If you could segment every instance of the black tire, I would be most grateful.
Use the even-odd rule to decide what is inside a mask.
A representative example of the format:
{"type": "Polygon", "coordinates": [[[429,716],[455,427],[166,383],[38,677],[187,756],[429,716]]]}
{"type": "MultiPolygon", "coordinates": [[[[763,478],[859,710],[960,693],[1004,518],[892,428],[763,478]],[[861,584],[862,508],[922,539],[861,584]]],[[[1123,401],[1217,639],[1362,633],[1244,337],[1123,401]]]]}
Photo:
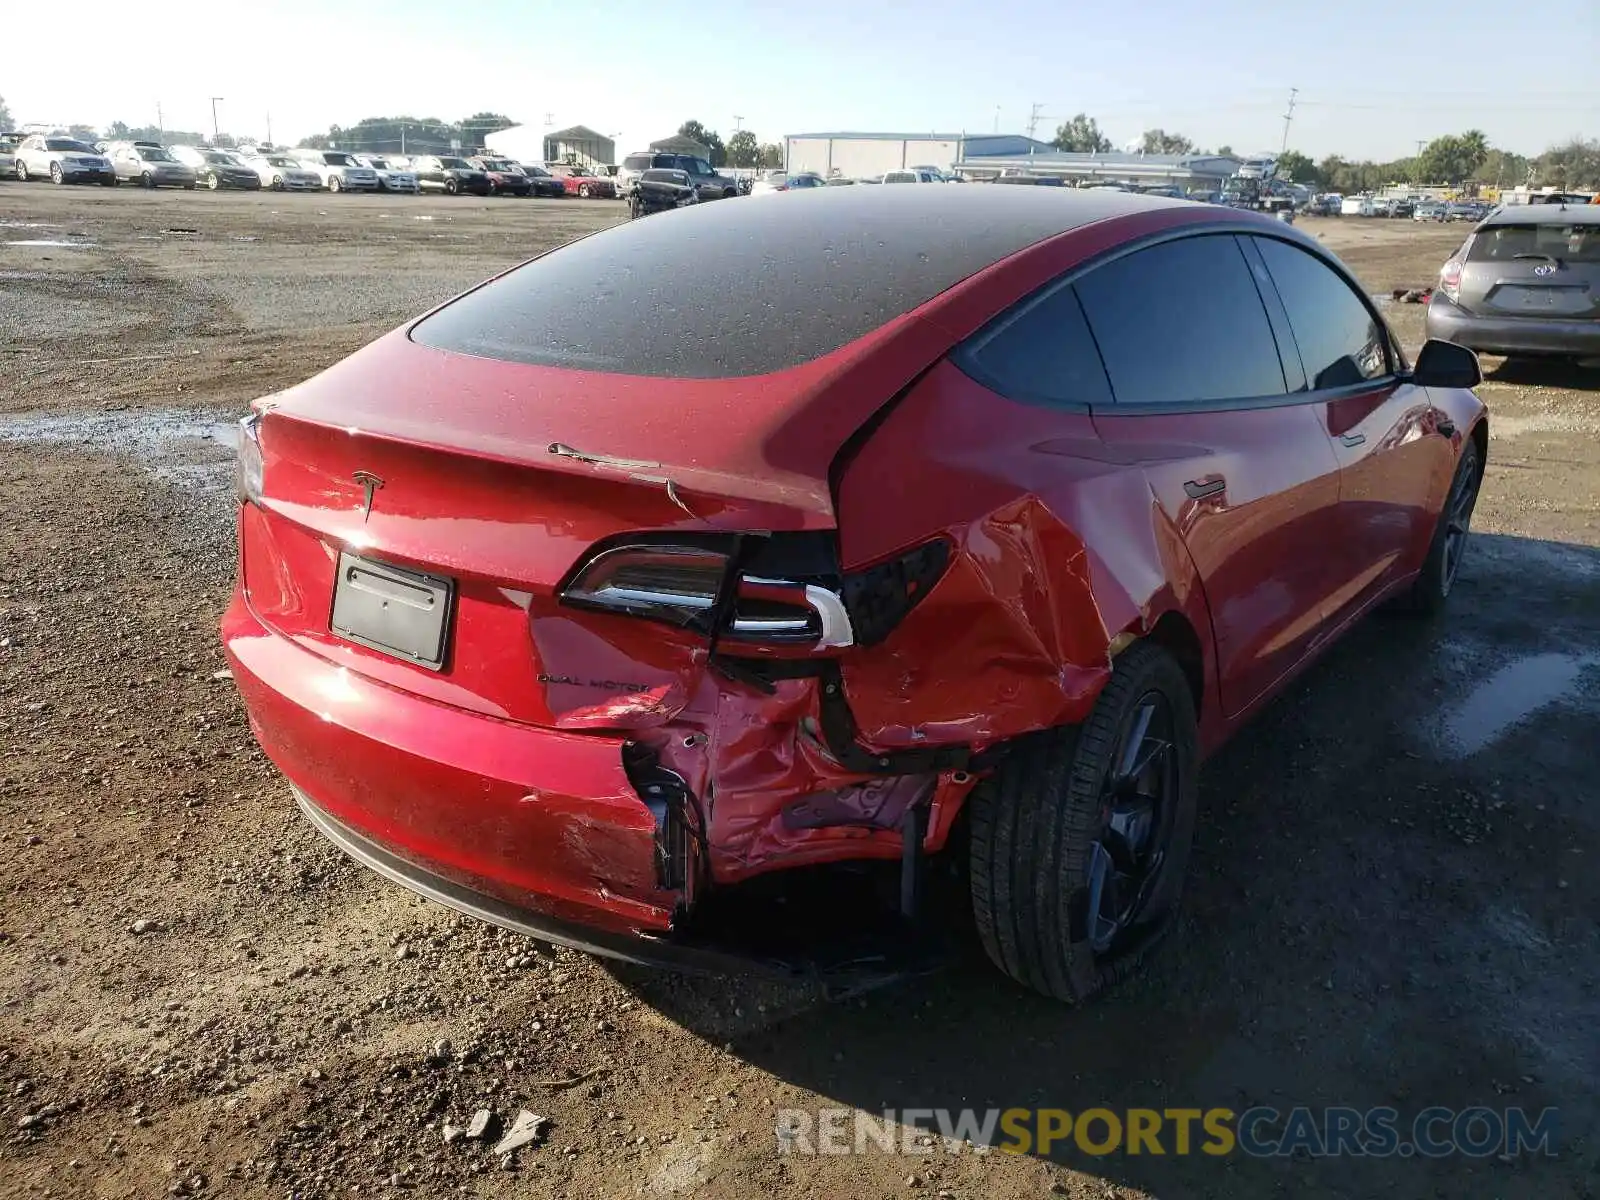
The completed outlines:
{"type": "Polygon", "coordinates": [[[221,186],[221,180],[219,176],[213,173],[206,176],[205,183],[208,190],[215,191],[219,190],[221,186]]]}
{"type": "Polygon", "coordinates": [[[1175,919],[1195,823],[1198,755],[1194,699],[1184,672],[1165,650],[1149,642],[1136,642],[1116,658],[1113,672],[1084,725],[1048,731],[1021,740],[970,799],[970,877],[974,915],[980,938],[992,962],[1018,982],[1047,996],[1076,1005],[1131,974],[1175,919]],[[1112,813],[1128,790],[1111,792],[1118,755],[1137,758],[1146,746],[1167,748],[1126,779],[1130,786],[1152,770],[1160,775],[1163,800],[1151,809],[1147,867],[1123,921],[1104,918],[1104,903],[1119,896],[1117,883],[1101,888],[1101,907],[1089,913],[1096,861],[1111,864],[1112,813]]]}
{"type": "Polygon", "coordinates": [[[285,190],[285,184],[281,175],[275,175],[271,183],[271,189],[276,192],[281,192],[285,190]]]}
{"type": "Polygon", "coordinates": [[[49,173],[52,183],[59,185],[65,185],[65,176],[62,168],[59,163],[50,163],[49,173]]]}
{"type": "Polygon", "coordinates": [[[453,178],[448,178],[444,184],[444,190],[447,195],[457,195],[461,187],[459,181],[453,178]]]}
{"type": "Polygon", "coordinates": [[[114,187],[119,185],[121,180],[113,174],[110,178],[105,178],[100,181],[101,186],[106,187],[114,187]]]}
{"type": "Polygon", "coordinates": [[[156,186],[155,179],[151,172],[148,171],[141,173],[140,180],[141,185],[147,189],[154,190],[156,186]]]}
{"type": "Polygon", "coordinates": [[[591,195],[591,190],[589,184],[580,184],[577,195],[581,198],[588,199],[591,195]]]}
{"type": "Polygon", "coordinates": [[[331,193],[338,194],[343,190],[343,186],[339,176],[335,174],[329,176],[327,187],[331,193]]]}
{"type": "Polygon", "coordinates": [[[19,155],[14,162],[14,172],[19,182],[28,182],[30,178],[27,167],[19,155]]]}
{"type": "Polygon", "coordinates": [[[1424,616],[1432,616],[1442,611],[1458,577],[1460,566],[1470,542],[1470,523],[1481,483],[1484,466],[1476,440],[1469,436],[1465,442],[1420,573],[1409,591],[1402,596],[1397,606],[1402,610],[1424,616]]]}

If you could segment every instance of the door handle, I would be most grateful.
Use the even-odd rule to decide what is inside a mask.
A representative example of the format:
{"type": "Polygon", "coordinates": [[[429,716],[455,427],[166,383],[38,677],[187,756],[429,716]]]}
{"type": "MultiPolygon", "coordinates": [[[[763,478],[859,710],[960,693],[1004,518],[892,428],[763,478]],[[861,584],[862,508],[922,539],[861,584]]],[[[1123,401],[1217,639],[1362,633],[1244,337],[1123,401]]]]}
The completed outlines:
{"type": "Polygon", "coordinates": [[[1343,444],[1348,447],[1355,447],[1365,444],[1366,438],[1362,433],[1340,435],[1340,439],[1343,444]]]}
{"type": "Polygon", "coordinates": [[[1189,498],[1198,500],[1213,496],[1225,491],[1227,485],[1224,478],[1218,477],[1204,482],[1195,480],[1185,481],[1184,488],[1189,498]]]}

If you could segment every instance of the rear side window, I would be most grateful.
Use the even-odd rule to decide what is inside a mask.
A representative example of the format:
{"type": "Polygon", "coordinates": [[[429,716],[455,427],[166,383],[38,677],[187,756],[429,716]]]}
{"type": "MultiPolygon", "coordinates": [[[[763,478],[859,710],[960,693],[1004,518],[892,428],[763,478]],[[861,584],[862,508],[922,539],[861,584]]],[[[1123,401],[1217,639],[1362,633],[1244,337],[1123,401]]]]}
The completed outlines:
{"type": "Polygon", "coordinates": [[[1255,241],[1264,259],[1273,284],[1285,308],[1311,390],[1344,387],[1390,373],[1384,329],[1344,279],[1305,250],[1274,239],[1259,238],[1255,241]]]}
{"type": "Polygon", "coordinates": [[[988,329],[979,333],[957,359],[961,366],[981,382],[1011,399],[1049,406],[1107,403],[1112,399],[1104,368],[1074,288],[1065,285],[1023,304],[1016,312],[1006,315],[988,329]]]}
{"type": "Polygon", "coordinates": [[[1285,381],[1270,323],[1242,252],[1230,234],[1187,238],[1142,249],[1093,269],[1074,285],[1105,366],[1115,400],[1118,404],[1156,404],[1229,400],[1284,395],[1285,381]]]}
{"type": "Polygon", "coordinates": [[[1471,241],[1467,257],[1469,261],[1516,261],[1519,257],[1537,260],[1593,264],[1600,263],[1600,223],[1593,224],[1529,222],[1524,224],[1497,224],[1480,229],[1471,241]]]}

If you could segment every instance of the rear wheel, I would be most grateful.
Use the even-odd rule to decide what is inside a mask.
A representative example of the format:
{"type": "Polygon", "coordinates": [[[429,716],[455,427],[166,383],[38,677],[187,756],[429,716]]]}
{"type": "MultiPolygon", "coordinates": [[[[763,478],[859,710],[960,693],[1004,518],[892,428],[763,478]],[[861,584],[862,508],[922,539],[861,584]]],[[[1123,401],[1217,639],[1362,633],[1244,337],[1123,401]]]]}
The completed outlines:
{"type": "Polygon", "coordinates": [[[444,192],[449,195],[454,195],[458,194],[460,187],[459,181],[453,178],[448,178],[444,184],[444,192]]]}
{"type": "Polygon", "coordinates": [[[213,173],[206,176],[205,183],[208,189],[214,191],[219,190],[221,186],[221,181],[219,176],[213,173]]]}
{"type": "Polygon", "coordinates": [[[19,182],[26,182],[30,179],[27,167],[19,156],[15,161],[14,168],[15,175],[19,182]]]}
{"type": "Polygon", "coordinates": [[[285,186],[284,181],[281,175],[275,175],[271,183],[272,190],[277,191],[281,191],[285,190],[285,186]]]}
{"type": "Polygon", "coordinates": [[[1464,446],[1420,574],[1401,602],[1401,607],[1423,615],[1432,615],[1442,610],[1454,585],[1469,542],[1471,520],[1480,487],[1483,468],[1476,441],[1469,437],[1464,446]]]}
{"type": "Polygon", "coordinates": [[[591,194],[591,190],[589,184],[581,184],[578,189],[578,194],[580,198],[589,198],[591,194]]]}
{"type": "Polygon", "coordinates": [[[1113,673],[1083,726],[1039,733],[1020,742],[969,801],[971,890],[976,925],[988,956],[1013,979],[1041,993],[1071,1003],[1082,1002],[1131,973],[1174,920],[1193,833],[1196,805],[1197,736],[1193,699],[1187,679],[1175,660],[1159,646],[1139,641],[1116,658],[1113,673]]]}
{"type": "Polygon", "coordinates": [[[61,165],[57,162],[52,162],[49,169],[50,177],[53,184],[60,185],[65,184],[65,177],[61,165]]]}
{"type": "Polygon", "coordinates": [[[148,189],[155,189],[155,178],[151,172],[146,171],[141,174],[140,178],[140,182],[142,186],[148,189]]]}
{"type": "Polygon", "coordinates": [[[342,183],[340,179],[337,175],[330,175],[328,182],[328,190],[333,193],[338,193],[342,191],[342,183]]]}

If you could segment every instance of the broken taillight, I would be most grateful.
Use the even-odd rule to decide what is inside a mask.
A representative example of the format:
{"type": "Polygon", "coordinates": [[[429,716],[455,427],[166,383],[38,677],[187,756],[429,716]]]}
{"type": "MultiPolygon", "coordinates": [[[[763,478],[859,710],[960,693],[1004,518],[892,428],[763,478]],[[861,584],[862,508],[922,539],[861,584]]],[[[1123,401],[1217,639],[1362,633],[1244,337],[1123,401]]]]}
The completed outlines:
{"type": "Polygon", "coordinates": [[[241,502],[254,503],[259,501],[262,495],[264,470],[259,430],[262,415],[254,413],[240,421],[238,426],[235,479],[237,496],[241,502]]]}
{"type": "Polygon", "coordinates": [[[575,606],[663,621],[729,641],[844,647],[853,644],[851,623],[842,600],[834,590],[813,583],[741,573],[734,587],[724,594],[729,571],[734,569],[734,551],[705,546],[644,543],[615,545],[593,556],[561,591],[562,601],[575,606]]]}

